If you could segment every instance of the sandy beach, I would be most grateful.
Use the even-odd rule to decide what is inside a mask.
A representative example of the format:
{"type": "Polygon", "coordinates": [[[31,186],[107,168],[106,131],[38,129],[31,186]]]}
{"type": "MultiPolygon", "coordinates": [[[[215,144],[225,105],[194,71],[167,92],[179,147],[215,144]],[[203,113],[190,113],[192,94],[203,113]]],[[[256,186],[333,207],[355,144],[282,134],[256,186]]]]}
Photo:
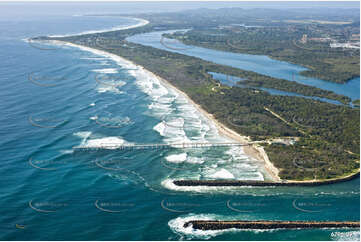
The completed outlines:
{"type": "MultiPolygon", "coordinates": [[[[223,124],[214,118],[214,116],[205,111],[201,106],[193,101],[187,94],[182,91],[178,89],[166,80],[145,69],[142,67],[145,71],[152,75],[156,76],[162,83],[162,84],[166,86],[174,89],[185,97],[191,104],[211,122],[216,126],[218,131],[220,135],[236,142],[244,144],[252,140],[247,136],[243,136],[239,134],[233,130],[227,127],[223,124]]],[[[244,146],[243,149],[246,155],[251,157],[264,163],[264,168],[272,178],[273,181],[279,181],[281,180],[278,175],[279,171],[270,161],[267,155],[262,146],[256,144],[248,146],[244,146]]]]}
{"type": "Polygon", "coordinates": [[[137,18],[130,18],[132,19],[140,21],[136,24],[128,26],[116,27],[115,27],[108,29],[97,30],[87,31],[82,32],[75,34],[56,35],[50,35],[47,37],[63,37],[78,36],[88,34],[104,33],[105,32],[122,30],[134,28],[140,27],[148,24],[149,22],[148,20],[137,18]]]}
{"type": "MultiPolygon", "coordinates": [[[[204,110],[201,106],[196,103],[185,93],[177,88],[169,82],[141,66],[134,63],[117,55],[101,50],[67,42],[55,40],[51,41],[56,45],[65,45],[78,48],[87,51],[92,52],[104,56],[108,57],[118,62],[135,67],[141,69],[148,74],[148,75],[158,79],[162,84],[168,88],[172,89],[177,92],[181,95],[185,97],[201,114],[209,120],[209,122],[214,124],[218,131],[220,135],[236,142],[244,144],[251,141],[249,137],[241,135],[229,128],[224,125],[217,120],[210,114],[204,110]]],[[[254,144],[249,146],[245,146],[243,149],[246,155],[259,161],[263,163],[265,171],[266,171],[273,181],[279,181],[281,180],[278,175],[279,171],[270,161],[267,155],[262,146],[254,144]]]]}

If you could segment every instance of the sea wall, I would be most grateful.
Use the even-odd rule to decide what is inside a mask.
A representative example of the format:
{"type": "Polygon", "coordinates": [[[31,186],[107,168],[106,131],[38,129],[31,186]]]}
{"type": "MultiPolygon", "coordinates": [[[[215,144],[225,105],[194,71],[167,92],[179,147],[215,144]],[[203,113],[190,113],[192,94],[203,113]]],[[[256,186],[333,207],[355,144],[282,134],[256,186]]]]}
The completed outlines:
{"type": "Polygon", "coordinates": [[[213,221],[209,220],[209,221],[194,220],[186,222],[183,226],[186,227],[192,226],[193,229],[206,230],[219,230],[235,228],[240,229],[279,229],[283,228],[288,229],[300,229],[323,228],[360,228],[360,221],[345,221],[341,222],[335,221],[213,221]]]}
{"type": "Polygon", "coordinates": [[[341,178],[325,180],[317,181],[286,181],[276,182],[264,181],[242,180],[174,180],[173,183],[178,186],[312,186],[327,185],[351,180],[360,176],[360,172],[341,178]]]}

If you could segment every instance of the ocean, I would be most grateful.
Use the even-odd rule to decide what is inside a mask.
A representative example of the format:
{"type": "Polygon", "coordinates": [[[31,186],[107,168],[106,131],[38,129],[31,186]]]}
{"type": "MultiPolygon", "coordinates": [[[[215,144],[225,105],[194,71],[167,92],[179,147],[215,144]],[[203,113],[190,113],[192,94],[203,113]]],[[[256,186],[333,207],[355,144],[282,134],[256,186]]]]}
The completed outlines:
{"type": "Polygon", "coordinates": [[[0,178],[0,240],[336,240],[359,239],[360,231],[348,229],[277,230],[266,231],[254,230],[199,231],[183,227],[183,222],[191,219],[298,220],[359,220],[360,198],[359,179],[343,183],[318,187],[296,188],[277,187],[261,188],[248,187],[238,188],[175,187],[171,181],[180,178],[206,179],[213,178],[228,178],[262,180],[267,178],[267,174],[257,161],[245,155],[242,148],[221,148],[152,150],[119,150],[101,147],[111,144],[115,147],[125,144],[200,142],[224,142],[229,140],[219,135],[215,125],[198,112],[180,93],[162,84],[158,79],[141,68],[123,60],[97,51],[65,45],[51,45],[29,44],[25,38],[44,35],[66,35],[131,26],[140,22],[136,19],[109,17],[91,17],[63,12],[55,16],[44,16],[32,15],[30,10],[27,17],[1,17],[0,22],[0,80],[2,87],[0,91],[0,158],[2,167],[0,178]],[[99,150],[80,150],[76,147],[93,147],[99,150]]]}

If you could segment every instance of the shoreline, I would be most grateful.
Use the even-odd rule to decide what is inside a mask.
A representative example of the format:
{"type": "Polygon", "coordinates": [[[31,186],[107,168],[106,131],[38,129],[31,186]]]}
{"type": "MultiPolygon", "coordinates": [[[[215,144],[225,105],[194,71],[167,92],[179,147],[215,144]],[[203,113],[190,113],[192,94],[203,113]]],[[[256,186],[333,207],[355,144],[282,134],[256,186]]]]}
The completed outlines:
{"type": "MultiPolygon", "coordinates": [[[[160,80],[162,84],[169,88],[173,88],[174,89],[181,94],[204,116],[212,123],[214,124],[218,131],[219,135],[229,139],[233,140],[242,144],[247,143],[252,140],[247,136],[243,136],[237,133],[220,122],[211,114],[204,110],[200,105],[196,103],[185,93],[170,83],[166,80],[156,75],[143,67],[142,67],[146,72],[151,74],[155,76],[160,80]]],[[[246,155],[259,161],[263,162],[264,168],[271,177],[273,181],[282,181],[278,175],[279,171],[270,161],[267,155],[262,146],[258,145],[243,146],[243,150],[246,155]]]]}
{"type": "MultiPolygon", "coordinates": [[[[78,33],[73,34],[55,35],[47,35],[47,37],[52,38],[57,38],[68,37],[84,35],[92,34],[96,34],[100,33],[116,31],[123,30],[140,27],[144,26],[150,23],[149,22],[149,21],[144,19],[138,18],[133,18],[131,17],[127,19],[139,20],[139,23],[127,26],[119,27],[113,27],[108,29],[98,30],[93,30],[85,31],[78,33]]],[[[124,17],[122,18],[126,18],[128,17],[124,17]]]]}
{"type": "MultiPolygon", "coordinates": [[[[93,48],[64,41],[56,40],[51,40],[51,44],[52,43],[56,45],[65,45],[73,47],[107,57],[112,59],[116,62],[121,63],[127,65],[133,66],[142,70],[149,75],[154,77],[158,79],[162,85],[173,90],[186,98],[188,102],[192,105],[211,123],[216,127],[219,134],[221,136],[240,143],[246,143],[251,141],[249,137],[240,135],[217,120],[210,114],[203,109],[200,105],[196,103],[185,93],[163,78],[146,69],[146,68],[120,56],[106,51],[93,48]]],[[[243,147],[243,150],[246,155],[262,163],[264,169],[270,177],[272,182],[287,182],[303,184],[312,183],[326,183],[330,182],[335,183],[339,181],[347,180],[350,177],[354,177],[361,172],[358,168],[358,171],[341,177],[329,179],[323,180],[325,179],[319,180],[320,179],[312,180],[282,180],[279,176],[279,169],[275,167],[269,159],[267,154],[262,146],[258,144],[253,144],[248,146],[243,147]]]]}
{"type": "MultiPolygon", "coordinates": [[[[211,114],[204,110],[200,105],[195,102],[184,92],[165,79],[146,69],[146,68],[120,56],[106,51],[107,50],[101,50],[94,48],[59,40],[51,40],[49,41],[57,45],[67,45],[104,56],[111,58],[116,62],[121,62],[122,64],[134,66],[140,69],[150,76],[155,78],[163,85],[167,88],[171,89],[184,97],[209,123],[214,125],[221,137],[243,144],[250,142],[250,137],[239,134],[219,121],[211,114]]],[[[262,173],[264,181],[270,180],[274,182],[282,182],[303,183],[324,181],[324,179],[320,180],[284,180],[279,177],[280,170],[271,162],[263,146],[259,144],[251,144],[242,148],[245,155],[256,160],[257,161],[262,163],[260,172],[262,173]]],[[[149,20],[138,18],[132,18],[139,20],[139,23],[123,27],[104,30],[83,32],[78,34],[66,35],[67,36],[76,36],[89,34],[109,32],[119,30],[140,27],[149,24],[149,20]]],[[[350,176],[350,173],[345,176],[334,178],[337,180],[346,178],[350,176]]],[[[47,37],[55,37],[50,35],[47,37]]],[[[356,173],[352,173],[351,176],[355,174],[356,173]]]]}
{"type": "MultiPolygon", "coordinates": [[[[175,91],[186,98],[188,102],[192,105],[211,123],[216,127],[218,132],[220,136],[224,137],[242,144],[247,143],[251,141],[249,137],[240,135],[215,119],[212,115],[207,112],[198,104],[193,101],[187,94],[180,90],[162,77],[160,77],[142,66],[134,63],[133,62],[115,54],[106,51],[93,48],[64,41],[56,40],[52,40],[50,41],[56,45],[65,45],[77,48],[111,58],[112,59],[117,62],[120,62],[127,65],[132,65],[144,71],[149,75],[158,79],[162,85],[175,91]]],[[[251,145],[249,146],[245,146],[243,150],[246,155],[263,163],[263,168],[272,179],[272,181],[282,181],[278,175],[278,170],[270,161],[266,153],[263,148],[259,145],[251,145]]]]}

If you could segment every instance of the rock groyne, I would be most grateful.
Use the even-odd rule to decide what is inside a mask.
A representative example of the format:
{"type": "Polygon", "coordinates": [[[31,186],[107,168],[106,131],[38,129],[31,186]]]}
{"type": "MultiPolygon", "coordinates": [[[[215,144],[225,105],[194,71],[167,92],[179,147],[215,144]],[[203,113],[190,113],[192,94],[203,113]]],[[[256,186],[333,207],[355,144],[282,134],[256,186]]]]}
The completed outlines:
{"type": "Polygon", "coordinates": [[[266,181],[244,180],[174,180],[173,183],[178,186],[312,186],[327,185],[351,180],[360,176],[360,172],[341,178],[331,179],[327,180],[313,181],[282,181],[278,182],[266,181]]]}
{"type": "Polygon", "coordinates": [[[210,220],[206,221],[196,220],[192,220],[194,221],[189,221],[184,224],[184,228],[185,227],[193,226],[193,229],[205,230],[221,230],[234,228],[239,229],[302,229],[325,228],[360,228],[360,221],[345,221],[341,222],[335,221],[224,221],[210,220]]]}

